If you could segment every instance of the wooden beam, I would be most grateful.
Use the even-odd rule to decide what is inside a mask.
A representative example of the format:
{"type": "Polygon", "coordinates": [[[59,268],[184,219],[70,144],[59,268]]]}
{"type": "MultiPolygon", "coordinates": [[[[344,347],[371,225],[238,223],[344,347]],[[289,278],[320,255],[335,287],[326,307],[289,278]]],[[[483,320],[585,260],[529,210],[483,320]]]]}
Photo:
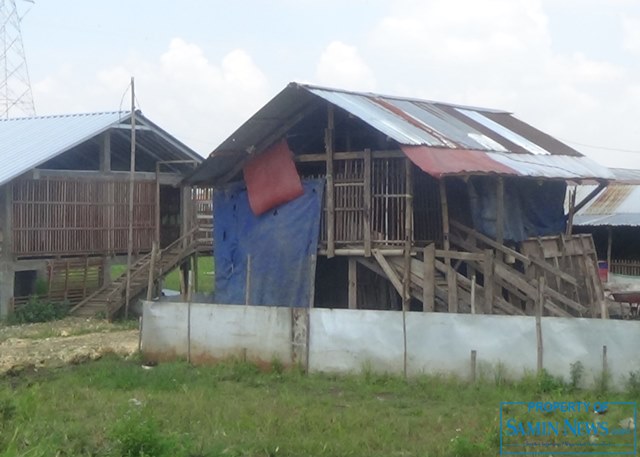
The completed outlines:
{"type": "Polygon", "coordinates": [[[579,212],[580,210],[594,198],[605,188],[607,187],[607,182],[603,182],[599,183],[598,187],[591,192],[579,203],[575,205],[574,210],[575,213],[579,212]]]}
{"type": "Polygon", "coordinates": [[[287,132],[305,117],[313,112],[317,107],[316,103],[311,103],[303,108],[282,124],[270,134],[245,151],[238,151],[238,153],[243,155],[235,165],[216,182],[216,185],[221,185],[227,182],[237,175],[248,161],[255,156],[261,153],[267,148],[283,137],[287,132]]]}
{"type": "Polygon", "coordinates": [[[357,309],[357,264],[355,258],[350,257],[348,261],[348,309],[357,309]]]}
{"type": "Polygon", "coordinates": [[[565,232],[567,236],[571,235],[573,228],[573,223],[575,212],[576,198],[577,188],[575,188],[569,191],[569,211],[567,219],[567,224],[565,232]]]}
{"type": "Polygon", "coordinates": [[[374,257],[380,266],[387,277],[391,282],[394,287],[400,296],[402,297],[403,293],[403,286],[402,282],[394,270],[384,256],[377,249],[373,249],[372,253],[374,257]]]}
{"type": "MultiPolygon", "coordinates": [[[[371,151],[370,153],[373,159],[378,159],[405,158],[406,156],[401,150],[378,150],[376,151],[371,151]]],[[[302,163],[311,162],[325,162],[327,159],[327,153],[317,153],[315,154],[302,154],[294,156],[294,161],[302,163]]],[[[333,156],[335,160],[345,160],[364,159],[367,154],[366,150],[364,151],[360,151],[334,152],[333,156]]]]}
{"type": "Polygon", "coordinates": [[[500,245],[504,245],[504,179],[501,175],[497,179],[497,198],[496,221],[496,240],[500,245]]]}
{"type": "Polygon", "coordinates": [[[483,269],[484,285],[484,314],[493,314],[494,290],[494,250],[488,249],[484,251],[483,269]]]}
{"type": "Polygon", "coordinates": [[[327,257],[331,259],[334,255],[335,245],[335,212],[334,189],[334,163],[333,159],[334,139],[334,109],[332,104],[327,104],[327,127],[325,131],[326,169],[326,198],[327,212],[326,216],[327,230],[327,257]]]}
{"type": "Polygon", "coordinates": [[[423,312],[433,312],[435,308],[435,244],[432,243],[424,248],[423,275],[423,312]]]}
{"type": "Polygon", "coordinates": [[[407,158],[404,159],[405,167],[405,219],[404,223],[405,227],[405,251],[404,253],[405,267],[403,282],[403,310],[408,311],[410,307],[411,256],[411,251],[413,239],[413,190],[412,167],[412,162],[407,158]]]}
{"type": "Polygon", "coordinates": [[[449,238],[450,228],[448,205],[446,190],[445,178],[444,177],[439,180],[439,189],[441,206],[442,218],[443,240],[443,246],[444,250],[450,250],[450,242],[449,238]]]}
{"type": "Polygon", "coordinates": [[[363,219],[364,241],[365,257],[371,257],[371,246],[372,228],[371,224],[372,196],[372,158],[370,149],[365,149],[363,158],[364,172],[364,206],[363,219]]]}

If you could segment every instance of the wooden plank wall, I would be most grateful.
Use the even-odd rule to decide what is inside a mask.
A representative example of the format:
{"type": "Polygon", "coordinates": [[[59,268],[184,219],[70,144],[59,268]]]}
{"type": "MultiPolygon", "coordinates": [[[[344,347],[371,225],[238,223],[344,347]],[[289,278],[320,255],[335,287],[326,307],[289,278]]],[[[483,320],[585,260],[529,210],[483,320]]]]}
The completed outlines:
{"type": "Polygon", "coordinates": [[[560,276],[533,263],[526,268],[525,274],[531,278],[544,277],[546,285],[552,289],[590,309],[592,318],[600,312],[600,303],[603,298],[603,288],[598,274],[597,255],[592,236],[587,234],[568,235],[535,238],[526,240],[522,243],[521,251],[526,257],[541,259],[557,269],[570,275],[576,279],[577,284],[571,284],[563,280],[560,276]]]}
{"type": "MultiPolygon", "coordinates": [[[[125,253],[127,249],[129,219],[128,198],[128,183],[123,181],[101,181],[85,179],[68,179],[49,178],[16,180],[13,184],[13,221],[14,255],[18,257],[28,257],[58,255],[99,254],[110,254],[125,253]]],[[[138,181],[135,185],[133,218],[134,232],[133,249],[135,253],[149,251],[155,235],[155,205],[156,194],[154,181],[138,181]]]]}

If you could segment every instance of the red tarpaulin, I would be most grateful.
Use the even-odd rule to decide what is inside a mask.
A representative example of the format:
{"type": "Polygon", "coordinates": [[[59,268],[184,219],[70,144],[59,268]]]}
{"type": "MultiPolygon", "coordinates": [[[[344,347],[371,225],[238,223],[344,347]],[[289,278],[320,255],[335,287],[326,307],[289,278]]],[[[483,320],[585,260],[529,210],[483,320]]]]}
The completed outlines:
{"type": "Polygon", "coordinates": [[[301,196],[304,192],[301,181],[292,158],[293,155],[288,146],[287,142],[283,139],[271,146],[266,151],[249,161],[243,168],[244,179],[246,184],[249,202],[251,209],[256,216],[301,196]]]}
{"type": "Polygon", "coordinates": [[[401,145],[400,147],[410,160],[421,169],[435,178],[439,178],[443,176],[450,175],[496,173],[496,174],[519,175],[517,171],[492,159],[485,152],[474,150],[459,149],[437,148],[425,146],[415,146],[401,145]]]}

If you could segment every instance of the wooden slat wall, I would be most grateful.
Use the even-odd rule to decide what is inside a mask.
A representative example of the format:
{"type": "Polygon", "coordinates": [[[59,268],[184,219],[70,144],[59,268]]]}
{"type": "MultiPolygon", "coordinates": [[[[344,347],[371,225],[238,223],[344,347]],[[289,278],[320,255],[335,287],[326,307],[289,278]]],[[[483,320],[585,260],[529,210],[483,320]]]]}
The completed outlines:
{"type": "Polygon", "coordinates": [[[372,242],[374,246],[403,245],[405,234],[405,218],[406,198],[405,165],[403,159],[373,159],[372,184],[373,189],[372,196],[372,242]]]}
{"type": "Polygon", "coordinates": [[[439,182],[434,178],[425,173],[420,170],[414,169],[414,231],[415,229],[414,238],[416,242],[425,245],[431,242],[435,242],[438,247],[442,247],[442,215],[439,190],[439,182]]]}
{"type": "MultiPolygon", "coordinates": [[[[108,254],[126,253],[127,249],[129,219],[128,200],[128,182],[99,181],[84,179],[49,179],[24,179],[13,182],[13,220],[14,254],[18,257],[25,257],[55,255],[108,254]]],[[[135,183],[133,221],[134,232],[133,249],[135,253],[149,251],[154,237],[156,191],[154,181],[139,181],[135,183]]]]}
{"type": "Polygon", "coordinates": [[[195,208],[195,214],[197,226],[199,227],[197,236],[201,245],[205,248],[213,248],[213,199],[214,187],[198,187],[192,189],[192,198],[195,208]]]}

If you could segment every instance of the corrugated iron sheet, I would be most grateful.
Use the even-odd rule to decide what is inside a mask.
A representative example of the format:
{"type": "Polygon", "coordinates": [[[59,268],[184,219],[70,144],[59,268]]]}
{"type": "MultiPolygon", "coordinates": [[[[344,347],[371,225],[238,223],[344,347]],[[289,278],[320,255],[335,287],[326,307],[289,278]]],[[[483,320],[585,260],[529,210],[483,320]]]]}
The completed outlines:
{"type": "MultiPolygon", "coordinates": [[[[113,127],[128,121],[130,117],[130,112],[102,112],[84,114],[48,116],[0,120],[0,158],[2,162],[0,169],[0,185],[5,183],[68,150],[113,127]]],[[[140,131],[138,142],[145,145],[161,160],[184,159],[202,159],[199,155],[142,116],[139,118],[149,127],[150,131],[140,131]]]]}
{"type": "MultiPolygon", "coordinates": [[[[612,183],[602,191],[575,215],[574,225],[615,226],[640,226],[640,184],[636,185],[623,183],[612,183]]],[[[595,189],[595,186],[578,186],[575,201],[579,202],[595,189]]],[[[616,176],[624,176],[628,177],[634,173],[619,174],[617,169],[613,171],[616,176]]]]}
{"type": "MultiPolygon", "coordinates": [[[[442,176],[457,174],[493,173],[546,178],[571,179],[612,179],[613,175],[609,170],[588,159],[572,148],[503,111],[376,94],[351,92],[309,85],[291,83],[217,148],[199,169],[189,178],[190,182],[216,181],[243,159],[258,144],[268,138],[306,109],[323,109],[327,102],[347,112],[393,140],[400,146],[420,146],[431,148],[425,161],[437,162],[436,173],[442,176]],[[436,158],[435,153],[443,155],[436,158]]],[[[419,149],[413,149],[412,160],[420,160],[419,149]]]]}

